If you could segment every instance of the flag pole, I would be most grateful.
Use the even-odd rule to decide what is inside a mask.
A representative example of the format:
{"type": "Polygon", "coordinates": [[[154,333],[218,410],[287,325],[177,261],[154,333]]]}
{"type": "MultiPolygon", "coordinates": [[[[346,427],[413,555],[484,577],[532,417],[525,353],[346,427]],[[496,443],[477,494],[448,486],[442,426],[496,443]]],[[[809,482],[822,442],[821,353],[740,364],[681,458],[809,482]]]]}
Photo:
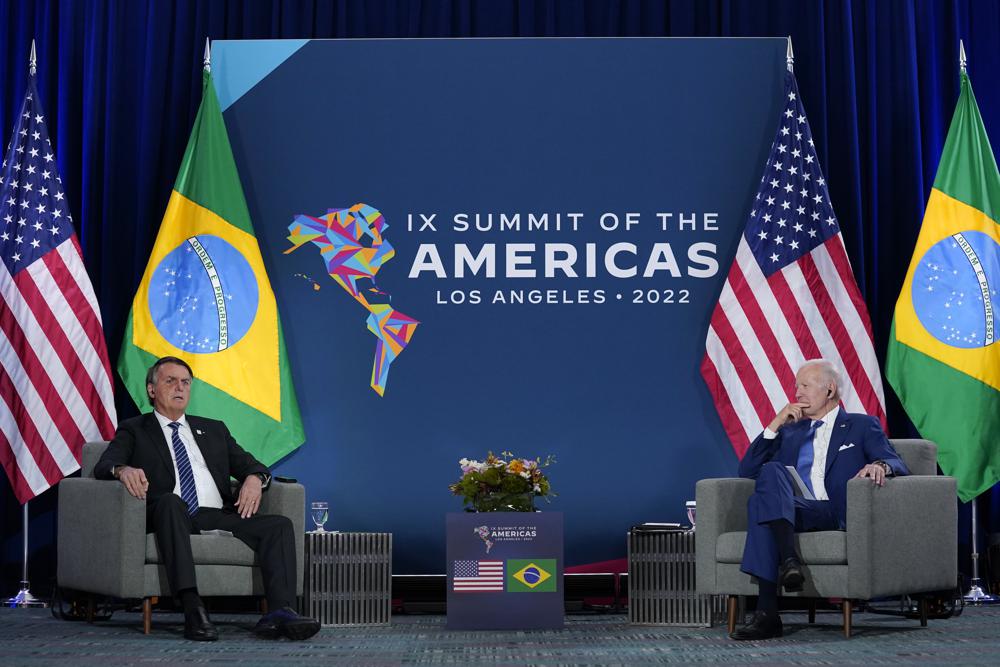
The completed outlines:
{"type": "MultiPolygon", "coordinates": [[[[971,549],[972,575],[968,592],[964,596],[965,603],[972,605],[988,605],[1000,602],[1000,598],[985,592],[981,586],[981,582],[979,574],[978,531],[978,523],[977,498],[971,499],[971,549]]],[[[967,59],[963,40],[960,40],[960,50],[959,57],[961,74],[967,74],[967,59]]]]}
{"type": "Polygon", "coordinates": [[[786,62],[788,72],[793,72],[794,58],[791,36],[789,35],[787,39],[786,62]]]}
{"type": "MultiPolygon", "coordinates": [[[[46,607],[48,603],[37,598],[31,593],[27,574],[28,570],[29,542],[29,522],[28,501],[25,501],[22,507],[23,513],[23,528],[22,532],[23,544],[22,576],[20,583],[20,591],[14,596],[5,600],[5,605],[9,607],[46,607]]],[[[29,75],[34,77],[36,73],[36,66],[37,62],[35,42],[33,38],[29,58],[29,75]]]]}
{"type": "Polygon", "coordinates": [[[28,607],[48,607],[46,602],[34,596],[30,591],[30,586],[27,575],[28,567],[28,529],[29,525],[28,500],[22,505],[23,513],[23,550],[22,573],[20,584],[20,591],[14,596],[5,600],[5,605],[12,608],[17,607],[27,608],[28,607]]]}
{"type": "Polygon", "coordinates": [[[971,507],[971,538],[972,542],[971,549],[972,573],[969,589],[963,597],[966,604],[973,605],[991,605],[1000,602],[1000,598],[985,592],[981,586],[979,572],[978,533],[977,526],[978,521],[977,504],[978,496],[970,501],[971,507]]]}

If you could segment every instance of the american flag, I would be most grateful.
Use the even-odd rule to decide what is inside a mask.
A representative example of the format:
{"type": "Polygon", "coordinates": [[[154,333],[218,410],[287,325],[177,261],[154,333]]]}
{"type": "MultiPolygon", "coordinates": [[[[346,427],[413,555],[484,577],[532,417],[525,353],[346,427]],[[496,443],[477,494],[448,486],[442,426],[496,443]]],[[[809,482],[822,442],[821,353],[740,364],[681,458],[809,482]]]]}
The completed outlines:
{"type": "Polygon", "coordinates": [[[461,592],[504,591],[504,584],[503,561],[487,561],[463,560],[454,562],[453,591],[461,592]]]}
{"type": "Polygon", "coordinates": [[[729,274],[711,319],[701,370],[733,446],[740,458],[778,411],[794,398],[795,371],[807,359],[826,358],[842,369],[842,406],[848,411],[874,415],[886,426],[884,394],[867,309],[856,283],[816,153],[793,73],[786,74],[784,107],[761,183],[729,274]]]}
{"type": "Polygon", "coordinates": [[[110,367],[97,300],[84,266],[39,100],[33,75],[0,169],[0,459],[19,502],[26,502],[80,467],[82,445],[88,440],[109,439],[114,433],[116,420],[110,367]]]}

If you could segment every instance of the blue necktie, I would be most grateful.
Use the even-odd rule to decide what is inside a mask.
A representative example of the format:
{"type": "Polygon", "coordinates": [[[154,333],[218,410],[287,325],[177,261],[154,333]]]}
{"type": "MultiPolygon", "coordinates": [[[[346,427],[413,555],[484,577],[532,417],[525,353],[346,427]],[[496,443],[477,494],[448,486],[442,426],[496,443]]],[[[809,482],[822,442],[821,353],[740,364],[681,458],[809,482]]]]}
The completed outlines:
{"type": "Polygon", "coordinates": [[[188,514],[193,516],[198,511],[199,507],[193,471],[186,449],[179,435],[180,422],[170,422],[169,426],[172,430],[171,440],[178,471],[181,491],[181,498],[188,504],[188,514]]]}
{"type": "Polygon", "coordinates": [[[814,458],[814,439],[816,431],[824,423],[820,420],[816,420],[811,424],[806,433],[806,438],[800,448],[796,468],[797,472],[811,492],[815,495],[811,480],[811,470],[814,458]]]}

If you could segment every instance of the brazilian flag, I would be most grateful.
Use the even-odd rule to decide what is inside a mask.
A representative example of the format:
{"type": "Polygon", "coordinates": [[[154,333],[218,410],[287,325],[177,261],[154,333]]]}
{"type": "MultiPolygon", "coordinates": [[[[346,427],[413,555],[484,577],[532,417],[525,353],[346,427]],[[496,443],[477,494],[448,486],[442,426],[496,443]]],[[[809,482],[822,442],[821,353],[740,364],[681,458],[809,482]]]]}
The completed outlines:
{"type": "Polygon", "coordinates": [[[1000,176],[968,76],[962,72],[960,97],[946,140],[915,249],[894,314],[885,372],[908,414],[922,436],[939,444],[938,462],[944,473],[956,477],[959,499],[968,502],[1000,480],[1000,345],[996,340],[996,309],[1000,287],[1000,176]]]}
{"type": "Polygon", "coordinates": [[[554,592],[558,591],[557,582],[557,570],[556,559],[508,559],[506,563],[507,579],[507,592],[554,592]]]}
{"type": "Polygon", "coordinates": [[[239,444],[268,466],[301,445],[304,436],[275,300],[252,225],[210,72],[204,71],[203,97],[183,160],[146,269],[133,302],[117,367],[128,391],[141,410],[151,410],[145,387],[145,372],[159,356],[177,356],[190,363],[195,375],[188,412],[225,421],[239,444]]]}

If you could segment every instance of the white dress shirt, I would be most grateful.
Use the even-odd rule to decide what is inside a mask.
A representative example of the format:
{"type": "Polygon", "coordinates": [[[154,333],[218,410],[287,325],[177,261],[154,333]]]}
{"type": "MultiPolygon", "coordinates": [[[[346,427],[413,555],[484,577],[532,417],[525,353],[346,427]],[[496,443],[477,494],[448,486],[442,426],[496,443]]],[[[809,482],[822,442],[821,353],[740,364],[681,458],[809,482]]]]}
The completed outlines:
{"type": "MultiPolygon", "coordinates": [[[[830,412],[820,418],[822,425],[816,430],[813,441],[814,456],[810,474],[810,482],[816,500],[830,500],[825,485],[825,470],[829,446],[835,421],[839,413],[839,406],[835,406],[830,412]]],[[[766,427],[762,436],[766,439],[772,439],[776,437],[777,433],[766,427]]]]}
{"type": "MultiPolygon", "coordinates": [[[[223,502],[220,494],[199,447],[196,444],[191,429],[186,420],[186,416],[182,415],[177,421],[180,425],[178,432],[180,438],[185,447],[192,469],[198,500],[199,508],[222,508],[223,502]]],[[[168,425],[173,421],[154,410],[154,414],[163,431],[174,467],[175,481],[174,494],[181,496],[181,491],[175,453],[173,448],[172,439],[173,429],[168,425]]]]}

